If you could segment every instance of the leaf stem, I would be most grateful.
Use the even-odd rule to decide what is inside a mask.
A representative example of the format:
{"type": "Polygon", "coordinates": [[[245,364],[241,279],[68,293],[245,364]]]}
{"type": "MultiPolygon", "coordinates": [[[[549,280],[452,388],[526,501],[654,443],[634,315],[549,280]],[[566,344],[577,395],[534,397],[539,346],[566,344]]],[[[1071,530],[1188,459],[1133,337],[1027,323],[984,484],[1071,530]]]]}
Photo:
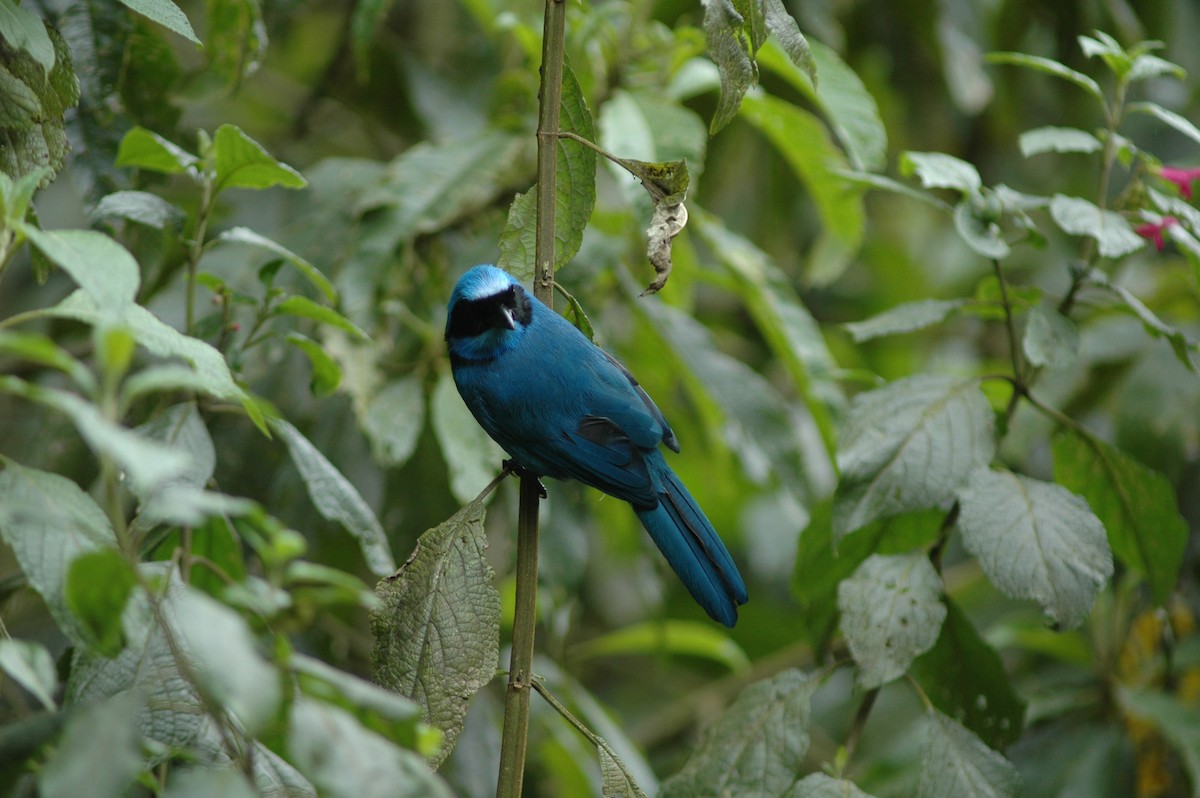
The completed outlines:
{"type": "Polygon", "coordinates": [[[189,336],[193,333],[195,317],[194,307],[196,276],[199,262],[204,252],[204,241],[215,194],[213,186],[213,178],[206,173],[201,180],[202,193],[198,211],[196,227],[188,252],[187,265],[185,319],[185,331],[189,336]]]}
{"type": "MultiPolygon", "coordinates": [[[[520,485],[514,624],[496,798],[519,798],[522,792],[527,743],[531,677],[536,619],[538,568],[538,510],[542,487],[535,475],[522,475],[520,485]]],[[[545,0],[539,115],[537,138],[537,213],[534,295],[549,307],[553,306],[555,251],[556,172],[562,84],[565,55],[565,1],[545,0]]]]}
{"type": "Polygon", "coordinates": [[[993,257],[992,264],[998,283],[1003,309],[1013,371],[1014,385],[1014,391],[1006,411],[1006,417],[1011,418],[1018,402],[1023,393],[1023,371],[1010,298],[1008,292],[1006,280],[999,260],[993,257]]]}
{"type": "Polygon", "coordinates": [[[881,688],[876,687],[868,691],[864,696],[857,710],[845,742],[845,762],[850,761],[860,740],[868,719],[881,688]]]}
{"type": "Polygon", "coordinates": [[[591,743],[598,749],[603,749],[621,770],[627,781],[632,784],[635,780],[607,742],[588,727],[572,713],[550,692],[542,679],[534,678],[531,683],[534,690],[591,743]]]}

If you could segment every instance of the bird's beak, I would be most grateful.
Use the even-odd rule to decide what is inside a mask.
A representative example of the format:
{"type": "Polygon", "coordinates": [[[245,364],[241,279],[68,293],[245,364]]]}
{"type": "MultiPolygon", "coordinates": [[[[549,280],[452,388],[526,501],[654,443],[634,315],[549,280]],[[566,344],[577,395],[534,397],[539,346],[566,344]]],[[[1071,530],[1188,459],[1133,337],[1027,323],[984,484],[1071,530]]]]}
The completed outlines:
{"type": "Polygon", "coordinates": [[[514,315],[514,309],[502,305],[501,310],[502,319],[504,324],[509,330],[516,330],[516,323],[514,315]]]}

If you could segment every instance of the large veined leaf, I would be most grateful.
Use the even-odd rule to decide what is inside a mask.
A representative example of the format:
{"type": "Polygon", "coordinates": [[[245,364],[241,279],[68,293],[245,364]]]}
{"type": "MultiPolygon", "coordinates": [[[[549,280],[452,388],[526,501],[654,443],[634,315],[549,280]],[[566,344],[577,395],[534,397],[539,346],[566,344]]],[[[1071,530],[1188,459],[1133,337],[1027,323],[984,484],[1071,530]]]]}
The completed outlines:
{"type": "Polygon", "coordinates": [[[921,763],[921,774],[917,793],[920,798],[1015,798],[1020,794],[1022,784],[1020,776],[1015,767],[997,752],[987,747],[981,740],[955,721],[933,709],[929,716],[927,736],[921,763]]]}
{"type": "Polygon", "coordinates": [[[857,682],[864,690],[878,687],[903,675],[914,659],[934,646],[947,611],[941,600],[942,581],[927,557],[920,553],[904,555],[872,555],[858,567],[853,576],[841,582],[838,589],[838,605],[841,612],[841,627],[848,647],[858,666],[857,682]]]}
{"type": "Polygon", "coordinates": [[[844,427],[838,461],[842,476],[835,496],[833,524],[835,540],[878,518],[935,506],[951,498],[955,490],[975,468],[989,463],[994,453],[993,414],[975,380],[933,376],[919,376],[901,380],[861,395],[851,405],[844,427]]]}
{"type": "Polygon", "coordinates": [[[445,744],[432,763],[436,766],[450,753],[463,725],[469,699],[495,675],[499,659],[500,600],[494,584],[494,574],[485,557],[486,539],[483,529],[485,510],[482,502],[472,502],[442,524],[423,533],[414,552],[395,574],[380,582],[376,591],[384,606],[370,616],[375,643],[373,658],[376,680],[382,685],[415,701],[423,710],[425,721],[443,732],[445,744]]]}
{"type": "Polygon", "coordinates": [[[700,742],[678,774],[663,783],[659,798],[701,798],[740,795],[779,795],[790,786],[801,769],[809,743],[810,699],[817,686],[817,680],[808,678],[800,671],[792,669],[749,686],[728,709],[703,732],[700,742]]]}
{"type": "Polygon", "coordinates": [[[49,798],[72,798],[83,794],[97,798],[116,798],[125,795],[142,769],[141,742],[135,719],[147,700],[146,696],[135,692],[128,692],[80,709],[68,719],[63,735],[55,746],[55,751],[38,775],[39,795],[49,798]]]}
{"type": "Polygon", "coordinates": [[[1156,602],[1164,602],[1175,587],[1189,535],[1187,522],[1179,513],[1174,489],[1166,478],[1098,439],[1077,431],[1067,430],[1056,436],[1053,442],[1055,480],[1066,488],[1084,497],[1104,526],[1114,554],[1124,563],[1144,576],[1156,602]]]}
{"type": "Polygon", "coordinates": [[[1089,236],[1097,242],[1101,256],[1115,258],[1135,251],[1145,246],[1145,241],[1133,231],[1125,217],[1115,212],[1102,209],[1085,199],[1058,194],[1052,200],[1050,206],[1051,216],[1059,227],[1068,234],[1089,236]]]}
{"type": "MultiPolygon", "coordinates": [[[[70,149],[64,119],[66,111],[77,104],[80,96],[79,83],[71,63],[69,48],[57,30],[46,27],[42,32],[48,35],[53,47],[53,66],[46,71],[47,55],[43,46],[25,37],[25,48],[11,49],[7,36],[0,36],[0,124],[0,172],[14,179],[26,175],[38,174],[40,185],[47,185],[62,166],[70,149]]],[[[26,17],[12,19],[9,28],[27,30],[30,20],[26,17]]],[[[14,13],[21,15],[19,6],[14,13]]]]}
{"type": "Polygon", "coordinates": [[[1049,617],[1062,627],[1073,628],[1087,616],[1095,596],[1113,572],[1112,557],[1103,526],[1083,499],[1058,485],[1007,472],[979,468],[958,492],[961,508],[958,523],[965,547],[976,556],[992,583],[1010,596],[1033,599],[1042,605],[1049,617]]]}
{"type": "Polygon", "coordinates": [[[201,44],[194,31],[187,17],[179,7],[171,0],[119,0],[126,6],[198,45],[201,44]]]}
{"type": "Polygon", "coordinates": [[[837,779],[824,773],[811,773],[800,780],[789,790],[783,794],[780,798],[872,798],[864,792],[852,782],[844,779],[837,779]]]}

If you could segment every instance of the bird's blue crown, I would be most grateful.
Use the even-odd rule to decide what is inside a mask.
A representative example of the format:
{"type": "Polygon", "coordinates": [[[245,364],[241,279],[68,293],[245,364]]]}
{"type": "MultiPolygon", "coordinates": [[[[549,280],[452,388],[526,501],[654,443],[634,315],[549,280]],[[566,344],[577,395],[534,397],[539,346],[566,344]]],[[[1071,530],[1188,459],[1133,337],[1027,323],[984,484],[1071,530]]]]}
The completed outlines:
{"type": "Polygon", "coordinates": [[[450,300],[451,308],[460,298],[473,301],[496,295],[506,290],[512,285],[517,284],[517,280],[513,276],[501,269],[492,265],[486,264],[473,267],[460,278],[455,287],[450,300]]]}

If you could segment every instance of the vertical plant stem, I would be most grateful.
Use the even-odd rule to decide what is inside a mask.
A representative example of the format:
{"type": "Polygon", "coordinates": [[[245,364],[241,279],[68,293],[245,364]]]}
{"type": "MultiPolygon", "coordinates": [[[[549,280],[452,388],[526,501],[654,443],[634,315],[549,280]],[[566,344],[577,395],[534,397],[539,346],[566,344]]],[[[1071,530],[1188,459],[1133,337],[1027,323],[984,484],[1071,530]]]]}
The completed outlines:
{"type": "Polygon", "coordinates": [[[196,227],[187,258],[185,325],[185,331],[189,336],[194,331],[195,313],[194,307],[196,278],[199,261],[203,254],[207,226],[212,209],[214,195],[212,178],[205,174],[202,180],[202,194],[199,206],[196,227]]]}
{"type": "MultiPolygon", "coordinates": [[[[535,474],[521,477],[517,551],[515,612],[497,791],[497,798],[519,798],[522,790],[526,754],[535,629],[538,568],[538,507],[542,488],[535,474]]],[[[539,119],[537,135],[537,220],[534,291],[536,297],[548,306],[552,306],[555,250],[555,206],[557,153],[564,53],[565,3],[560,0],[546,0],[543,33],[539,119]]]]}

